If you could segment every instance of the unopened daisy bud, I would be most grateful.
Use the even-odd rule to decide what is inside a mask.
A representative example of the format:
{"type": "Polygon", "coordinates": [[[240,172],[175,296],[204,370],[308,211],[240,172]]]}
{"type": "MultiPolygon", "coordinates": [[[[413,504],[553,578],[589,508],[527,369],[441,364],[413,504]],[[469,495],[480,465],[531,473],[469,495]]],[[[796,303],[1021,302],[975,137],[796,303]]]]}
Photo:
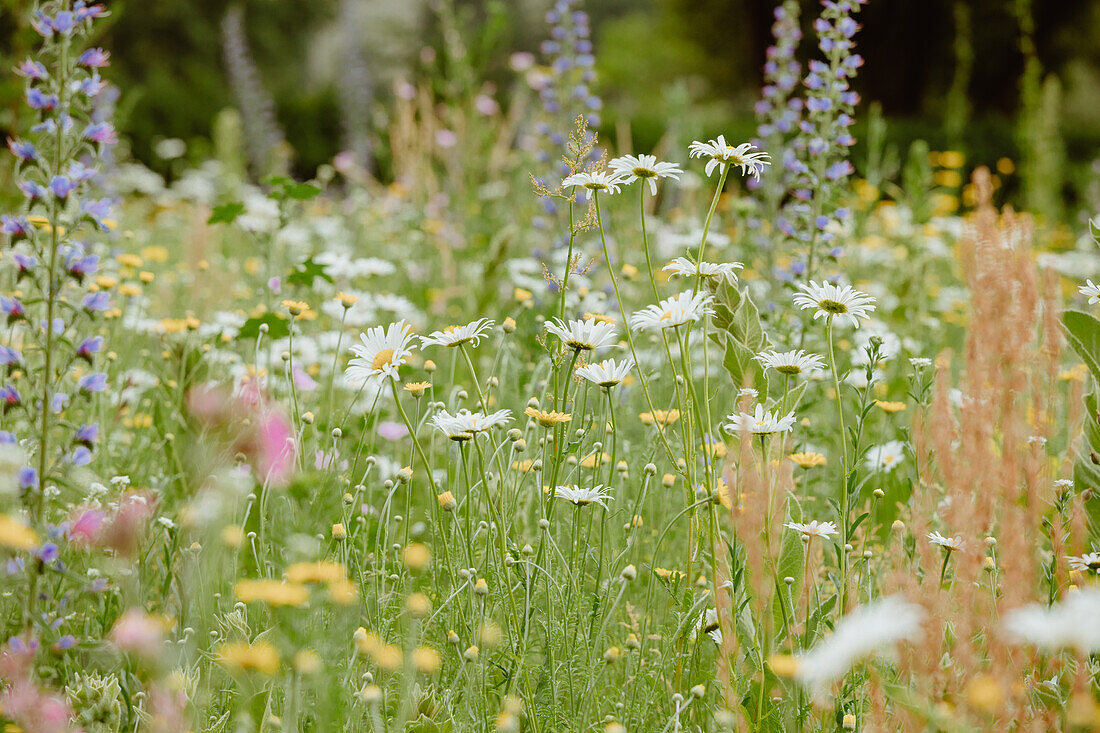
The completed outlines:
{"type": "Polygon", "coordinates": [[[633,581],[637,576],[637,570],[633,564],[629,564],[625,566],[621,572],[621,576],[623,580],[628,581],[633,581]]]}
{"type": "Polygon", "coordinates": [[[621,724],[617,722],[612,721],[607,724],[604,729],[604,733],[627,733],[627,729],[621,724]]]}
{"type": "Polygon", "coordinates": [[[462,654],[463,658],[468,662],[473,662],[477,660],[479,656],[479,647],[476,645],[470,645],[462,654]]]}
{"type": "Polygon", "coordinates": [[[532,463],[531,470],[535,472],[541,472],[543,468],[543,463],[541,459],[535,459],[532,463]]]}
{"type": "Polygon", "coordinates": [[[425,617],[431,610],[431,602],[425,594],[421,593],[412,593],[406,600],[406,607],[415,617],[425,617]]]}
{"type": "Polygon", "coordinates": [[[377,704],[382,698],[382,693],[381,688],[376,685],[370,684],[372,685],[366,685],[359,691],[358,696],[363,703],[370,704],[377,704]]]}
{"type": "Polygon", "coordinates": [[[347,534],[345,526],[341,523],[336,523],[332,525],[332,538],[338,541],[342,541],[346,539],[347,534]]]}
{"type": "Polygon", "coordinates": [[[693,686],[690,690],[692,696],[697,699],[701,699],[705,696],[706,690],[705,686],[701,684],[693,686]]]}
{"type": "Polygon", "coordinates": [[[502,330],[506,333],[513,333],[516,329],[516,321],[511,317],[506,317],[502,324],[502,330]]]}
{"type": "Polygon", "coordinates": [[[986,545],[991,547],[997,544],[996,538],[992,536],[988,536],[983,540],[986,545]]]}
{"type": "Polygon", "coordinates": [[[616,470],[621,474],[627,473],[628,469],[628,463],[624,460],[620,460],[616,465],[616,470]]]}
{"type": "Polygon", "coordinates": [[[457,573],[462,580],[468,580],[472,575],[469,569],[465,568],[460,568],[457,573]]]}
{"type": "Polygon", "coordinates": [[[339,302],[344,309],[349,309],[358,302],[359,298],[356,296],[345,293],[341,290],[335,297],[334,299],[339,302]]]}
{"type": "Polygon", "coordinates": [[[881,489],[876,489],[871,493],[877,498],[881,498],[885,496],[885,492],[881,489]]]}
{"type": "Polygon", "coordinates": [[[426,545],[419,543],[411,543],[404,549],[403,558],[406,567],[415,572],[419,572],[427,566],[431,559],[431,553],[426,545]]]}
{"type": "Polygon", "coordinates": [[[621,650],[616,646],[612,646],[606,650],[603,656],[604,661],[609,664],[612,664],[618,661],[621,657],[621,650]]]}
{"type": "Polygon", "coordinates": [[[896,532],[900,532],[900,531],[904,530],[905,526],[903,522],[899,519],[892,522],[891,529],[896,532]]]}
{"type": "Polygon", "coordinates": [[[996,566],[994,558],[990,556],[983,557],[983,569],[990,571],[994,570],[996,566]]]}
{"type": "Polygon", "coordinates": [[[508,439],[513,442],[517,441],[522,439],[523,435],[522,431],[517,428],[512,428],[506,434],[508,439]]]}
{"type": "Polygon", "coordinates": [[[529,543],[524,545],[521,551],[524,555],[529,556],[533,555],[535,551],[533,547],[529,543]]]}
{"type": "Polygon", "coordinates": [[[438,652],[430,647],[422,646],[414,650],[412,654],[412,659],[414,667],[420,672],[424,674],[433,674],[440,668],[442,660],[438,652]]]}
{"type": "Polygon", "coordinates": [[[342,436],[342,432],[341,428],[337,427],[331,431],[331,436],[335,439],[340,439],[342,436]]]}
{"type": "Polygon", "coordinates": [[[676,691],[671,698],[673,703],[678,706],[682,703],[684,698],[682,694],[676,691]]]}
{"type": "Polygon", "coordinates": [[[857,723],[857,717],[853,714],[845,714],[842,719],[842,726],[844,730],[855,730],[857,723]]]}
{"type": "Polygon", "coordinates": [[[267,334],[269,330],[269,324],[265,323],[261,323],[258,328],[260,333],[267,334]]]}
{"type": "Polygon", "coordinates": [[[783,578],[783,582],[789,586],[794,584],[795,580],[795,578],[791,576],[786,576],[783,578]]]}
{"type": "Polygon", "coordinates": [[[399,483],[408,483],[411,479],[413,475],[413,468],[406,466],[397,471],[395,479],[396,478],[399,483]]]}
{"type": "Polygon", "coordinates": [[[646,464],[643,468],[643,473],[647,476],[651,477],[656,475],[657,471],[657,466],[651,462],[646,464]]]}
{"type": "Polygon", "coordinates": [[[675,483],[675,475],[665,473],[662,478],[662,485],[666,488],[672,488],[675,483]]]}
{"type": "Polygon", "coordinates": [[[474,588],[474,593],[480,595],[487,595],[489,592],[488,584],[485,578],[479,578],[476,582],[474,588]]]}
{"type": "Polygon", "coordinates": [[[445,511],[449,512],[454,510],[457,506],[457,502],[451,491],[445,491],[438,495],[437,499],[441,508],[445,511]]]}
{"type": "Polygon", "coordinates": [[[514,442],[513,446],[516,452],[520,452],[521,453],[526,451],[527,445],[526,440],[521,439],[514,442]]]}
{"type": "Polygon", "coordinates": [[[632,650],[638,650],[640,647],[640,641],[637,635],[633,633],[629,633],[625,642],[626,648],[632,650]]]}
{"type": "Polygon", "coordinates": [[[852,544],[848,543],[847,542],[844,546],[845,553],[846,552],[852,552],[854,548],[852,544]]]}
{"type": "Polygon", "coordinates": [[[306,424],[311,424],[315,421],[315,417],[313,413],[309,411],[302,413],[301,418],[302,422],[306,424]]]}
{"type": "Polygon", "coordinates": [[[437,367],[433,360],[428,359],[424,363],[424,367],[425,371],[431,373],[435,371],[437,367]]]}
{"type": "Polygon", "coordinates": [[[537,409],[539,406],[539,401],[537,397],[531,397],[527,403],[527,407],[537,409]]]}

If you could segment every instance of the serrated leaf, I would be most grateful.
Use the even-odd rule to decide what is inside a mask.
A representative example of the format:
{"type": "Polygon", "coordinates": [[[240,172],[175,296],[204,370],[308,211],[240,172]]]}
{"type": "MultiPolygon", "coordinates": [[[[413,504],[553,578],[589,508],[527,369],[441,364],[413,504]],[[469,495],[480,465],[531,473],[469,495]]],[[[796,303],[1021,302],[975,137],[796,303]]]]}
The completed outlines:
{"type": "Polygon", "coordinates": [[[294,286],[301,286],[307,288],[312,288],[316,279],[321,279],[331,283],[335,281],[326,271],[325,265],[315,262],[312,257],[306,260],[293,271],[287,278],[287,283],[294,286]]]}
{"type": "Polygon", "coordinates": [[[260,326],[265,323],[268,327],[267,337],[276,340],[289,336],[289,322],[279,314],[273,313],[267,313],[261,316],[248,319],[242,326],[236,338],[243,340],[249,340],[257,338],[260,333],[260,326]]]}
{"type": "Polygon", "coordinates": [[[240,202],[231,202],[222,205],[216,206],[207,221],[208,225],[220,223],[232,223],[244,210],[244,204],[240,202]]]}

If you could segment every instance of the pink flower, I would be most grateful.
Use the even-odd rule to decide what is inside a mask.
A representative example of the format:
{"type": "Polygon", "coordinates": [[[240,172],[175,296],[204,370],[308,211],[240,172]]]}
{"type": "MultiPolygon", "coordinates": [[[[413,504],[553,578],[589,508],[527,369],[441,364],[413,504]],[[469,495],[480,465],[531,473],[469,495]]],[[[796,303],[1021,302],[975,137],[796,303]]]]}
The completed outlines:
{"type": "Polygon", "coordinates": [[[92,544],[98,536],[104,522],[104,513],[97,509],[85,509],[79,513],[73,521],[69,530],[69,536],[72,541],[79,544],[88,545],[92,544]]]}
{"type": "Polygon", "coordinates": [[[141,538],[156,509],[156,497],[145,491],[135,491],[126,495],[98,533],[97,541],[99,545],[113,549],[120,554],[126,556],[133,556],[139,548],[141,538]]]}
{"type": "Polygon", "coordinates": [[[284,485],[289,479],[293,472],[295,453],[295,444],[292,426],[282,413],[272,408],[263,410],[258,417],[257,439],[253,449],[253,457],[258,476],[276,485],[284,485]]]}
{"type": "Polygon", "coordinates": [[[314,389],[318,386],[316,381],[304,370],[296,364],[293,369],[293,377],[295,386],[299,389],[308,391],[314,389]]]}
{"type": "Polygon", "coordinates": [[[126,611],[116,622],[110,633],[110,639],[120,650],[146,657],[154,657],[160,652],[163,641],[163,624],[156,619],[146,614],[138,608],[131,608],[126,611]]]}
{"type": "Polygon", "coordinates": [[[396,441],[408,435],[408,429],[404,424],[392,421],[382,421],[377,425],[378,434],[387,441],[396,441]]]}

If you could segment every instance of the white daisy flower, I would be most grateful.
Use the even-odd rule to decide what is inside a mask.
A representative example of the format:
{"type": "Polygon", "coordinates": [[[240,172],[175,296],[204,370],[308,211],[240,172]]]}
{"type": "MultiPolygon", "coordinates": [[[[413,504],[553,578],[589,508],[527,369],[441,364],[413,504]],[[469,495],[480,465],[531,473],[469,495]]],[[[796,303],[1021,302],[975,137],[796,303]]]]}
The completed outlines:
{"type": "Polygon", "coordinates": [[[557,318],[545,323],[544,328],[548,333],[558,336],[567,347],[579,350],[593,350],[617,343],[617,329],[614,323],[590,317],[583,320],[572,320],[566,323],[557,318]]]}
{"type": "Polygon", "coordinates": [[[824,369],[825,363],[822,357],[802,350],[796,350],[781,352],[771,350],[757,354],[754,358],[765,369],[773,369],[781,374],[789,376],[797,375],[807,371],[824,369]]]}
{"type": "Polygon", "coordinates": [[[649,306],[633,314],[630,318],[630,326],[638,330],[660,330],[671,327],[675,327],[696,321],[713,312],[711,305],[712,296],[701,292],[694,294],[689,290],[664,300],[658,304],[649,306]]]}
{"type": "Polygon", "coordinates": [[[581,506],[595,503],[607,510],[605,502],[614,499],[610,494],[610,488],[602,485],[591,488],[582,488],[576,485],[556,486],[554,494],[555,498],[563,499],[576,505],[581,506]]]}
{"type": "Polygon", "coordinates": [[[1008,611],[1003,618],[1002,629],[1010,638],[1019,643],[1028,643],[1047,649],[1073,648],[1085,653],[1094,653],[1100,650],[1100,624],[1096,623],[1100,615],[1100,588],[1090,588],[1075,591],[1067,595],[1064,600],[1048,608],[1040,604],[1033,604],[1008,611]]]}
{"type": "Polygon", "coordinates": [[[787,522],[784,526],[792,530],[800,533],[806,538],[819,537],[823,539],[827,539],[839,533],[835,522],[820,522],[814,520],[808,523],[787,522]]]}
{"type": "Polygon", "coordinates": [[[476,433],[486,432],[495,427],[506,425],[512,421],[512,414],[510,410],[505,409],[486,415],[482,413],[476,413],[463,409],[452,415],[444,409],[432,416],[431,421],[432,425],[450,439],[459,442],[471,439],[476,433]]]}
{"type": "Polygon", "coordinates": [[[905,450],[905,443],[901,441],[890,441],[881,445],[870,448],[865,461],[865,465],[868,470],[875,472],[890,472],[904,460],[905,450]]]}
{"type": "Polygon", "coordinates": [[[1100,303],[1100,285],[1096,285],[1088,278],[1086,286],[1080,286],[1078,289],[1080,294],[1088,297],[1088,304],[1095,304],[1100,303]]]}
{"type": "Polygon", "coordinates": [[[648,180],[652,194],[657,195],[657,178],[671,178],[677,181],[682,171],[675,163],[659,162],[655,156],[643,154],[639,156],[628,155],[612,159],[609,163],[610,170],[624,178],[623,183],[628,185],[639,179],[648,180]]]}
{"type": "Polygon", "coordinates": [[[950,552],[961,550],[965,544],[960,536],[953,537],[946,537],[937,532],[932,532],[927,535],[927,539],[933,544],[937,545],[945,549],[945,551],[950,552]]]}
{"type": "Polygon", "coordinates": [[[1100,573],[1100,552],[1094,551],[1081,556],[1067,556],[1066,559],[1069,563],[1071,569],[1082,572],[1091,571],[1096,573],[1100,573]]]}
{"type": "Polygon", "coordinates": [[[797,656],[796,679],[820,698],[831,684],[844,676],[855,662],[883,648],[904,640],[917,640],[922,634],[921,625],[926,615],[925,609],[896,596],[892,596],[856,608],[838,621],[832,634],[822,640],[808,651],[797,656]]]}
{"type": "Polygon", "coordinates": [[[438,345],[449,347],[454,347],[470,342],[475,348],[486,332],[494,325],[495,321],[483,318],[461,326],[451,326],[440,331],[434,331],[428,336],[419,337],[423,347],[438,345]]]}
{"type": "Polygon", "coordinates": [[[723,642],[723,636],[718,618],[717,612],[715,608],[708,608],[700,615],[698,625],[692,629],[690,637],[693,641],[699,631],[706,633],[716,645],[721,646],[723,642]]]}
{"type": "Polygon", "coordinates": [[[751,175],[758,179],[766,166],[771,162],[768,154],[755,148],[751,143],[743,143],[735,147],[728,144],[723,135],[719,135],[717,139],[706,142],[694,141],[689,145],[690,157],[709,157],[710,159],[705,168],[705,174],[709,177],[716,166],[731,164],[741,167],[742,175],[751,175]]]}
{"type": "Polygon", "coordinates": [[[562,181],[562,187],[573,187],[580,186],[593,191],[604,191],[611,195],[618,193],[623,185],[627,183],[623,175],[617,172],[605,171],[591,171],[572,174],[562,181]]]}
{"type": "Polygon", "coordinates": [[[712,277],[728,276],[736,281],[736,270],[743,269],[742,262],[718,263],[703,262],[698,264],[685,257],[678,257],[661,269],[668,272],[672,275],[712,277]]]}
{"type": "Polygon", "coordinates": [[[412,353],[409,345],[413,338],[411,325],[402,320],[385,328],[379,326],[369,329],[360,335],[361,344],[351,345],[350,350],[355,356],[345,371],[345,377],[350,384],[360,384],[386,376],[397,380],[399,367],[405,364],[406,360],[412,353]]]}
{"type": "Polygon", "coordinates": [[[855,328],[859,328],[859,319],[868,319],[870,313],[874,311],[876,299],[847,285],[841,286],[826,282],[820,284],[810,281],[799,286],[803,292],[794,295],[793,302],[802,309],[815,308],[814,320],[824,317],[834,317],[851,323],[855,328]]]}
{"type": "Polygon", "coordinates": [[[792,410],[785,416],[780,417],[778,413],[767,411],[762,404],[757,403],[754,413],[733,413],[726,418],[731,421],[724,427],[730,434],[738,434],[745,432],[756,435],[765,435],[780,432],[791,432],[795,419],[795,414],[792,410]]]}
{"type": "Polygon", "coordinates": [[[634,361],[629,357],[619,363],[613,358],[594,364],[590,364],[579,367],[574,371],[577,375],[603,388],[609,388],[622,382],[634,366],[634,361]]]}

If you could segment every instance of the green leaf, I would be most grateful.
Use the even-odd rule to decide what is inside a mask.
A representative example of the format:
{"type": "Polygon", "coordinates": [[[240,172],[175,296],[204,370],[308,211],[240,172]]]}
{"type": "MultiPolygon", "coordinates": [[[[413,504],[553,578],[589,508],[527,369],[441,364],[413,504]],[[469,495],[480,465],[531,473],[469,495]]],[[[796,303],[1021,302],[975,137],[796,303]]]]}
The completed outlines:
{"type": "Polygon", "coordinates": [[[237,338],[241,340],[249,340],[256,339],[260,333],[260,326],[265,323],[268,327],[267,336],[272,339],[280,339],[289,335],[289,322],[281,315],[274,313],[267,313],[261,316],[248,319],[242,326],[238,334],[237,338]]]}
{"type": "Polygon", "coordinates": [[[723,364],[738,388],[751,383],[759,388],[765,385],[764,373],[754,358],[757,353],[768,348],[770,344],[761,324],[758,309],[747,292],[741,290],[729,279],[723,278],[710,286],[713,297],[714,313],[710,319],[716,330],[710,337],[724,349],[723,364]]]}
{"type": "Polygon", "coordinates": [[[244,211],[244,204],[240,202],[231,202],[222,205],[216,206],[206,224],[231,223],[244,211]]]}
{"type": "Polygon", "coordinates": [[[1088,366],[1095,379],[1100,380],[1100,321],[1089,313],[1073,310],[1068,310],[1063,315],[1063,322],[1070,344],[1074,350],[1088,366]]]}
{"type": "Polygon", "coordinates": [[[294,183],[284,187],[284,193],[287,198],[298,200],[307,200],[313,198],[321,193],[321,188],[307,183],[294,183]]]}
{"type": "Polygon", "coordinates": [[[302,286],[306,288],[312,288],[316,280],[320,279],[333,284],[334,280],[325,270],[325,265],[318,263],[311,257],[306,260],[293,271],[287,278],[287,284],[295,286],[302,286]]]}

